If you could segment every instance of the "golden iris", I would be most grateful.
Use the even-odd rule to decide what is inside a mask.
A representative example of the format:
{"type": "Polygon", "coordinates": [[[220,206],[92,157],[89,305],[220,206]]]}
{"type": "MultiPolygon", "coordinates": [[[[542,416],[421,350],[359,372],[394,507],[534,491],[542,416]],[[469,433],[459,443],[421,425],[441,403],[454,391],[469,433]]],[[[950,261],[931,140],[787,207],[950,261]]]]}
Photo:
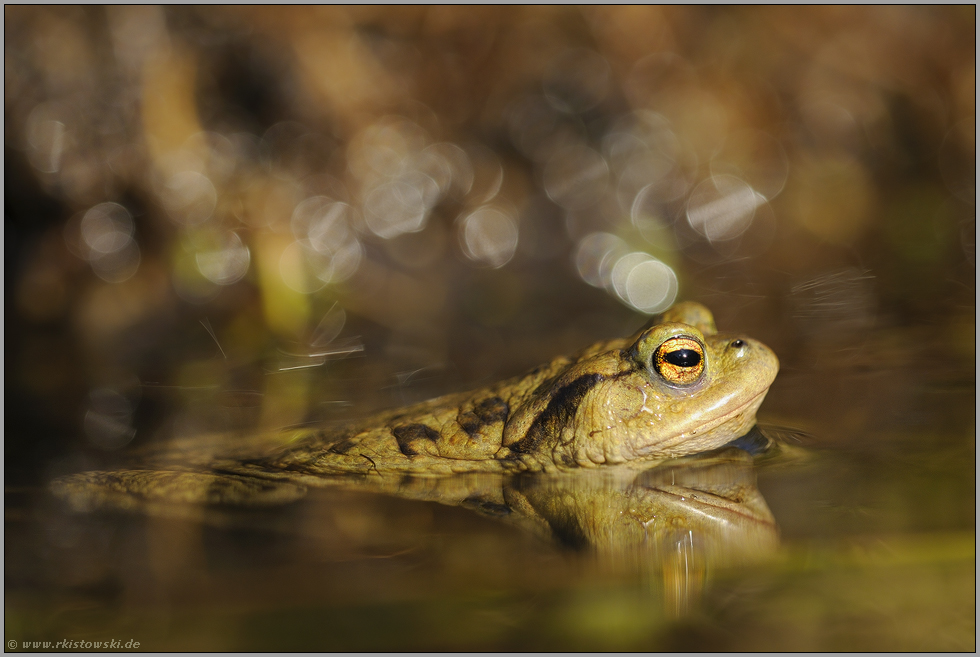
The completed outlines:
{"type": "Polygon", "coordinates": [[[657,372],[668,382],[677,385],[689,385],[698,381],[704,369],[704,349],[700,342],[692,338],[686,337],[677,337],[665,341],[658,349],[654,357],[654,366],[657,372]]]}

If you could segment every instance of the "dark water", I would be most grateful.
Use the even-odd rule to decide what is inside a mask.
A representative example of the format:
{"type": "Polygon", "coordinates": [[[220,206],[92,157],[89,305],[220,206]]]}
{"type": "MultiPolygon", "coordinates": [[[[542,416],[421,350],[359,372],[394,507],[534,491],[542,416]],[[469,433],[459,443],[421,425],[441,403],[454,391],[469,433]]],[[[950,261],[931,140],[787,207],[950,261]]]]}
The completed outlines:
{"type": "Polygon", "coordinates": [[[5,8],[5,642],[12,653],[63,641],[135,641],[145,650],[976,650],[976,530],[975,7],[656,8],[5,8]],[[671,301],[698,300],[713,310],[719,328],[760,339],[777,353],[782,368],[759,412],[759,429],[737,447],[631,474],[386,482],[386,491],[334,480],[296,500],[267,508],[158,504],[132,511],[79,511],[50,495],[50,482],[62,475],[121,466],[132,451],[224,430],[236,436],[312,423],[335,426],[382,409],[483,386],[602,340],[631,335],[671,301]]]}
{"type": "Polygon", "coordinates": [[[135,638],[151,649],[238,649],[425,650],[429,649],[762,650],[969,650],[974,646],[975,546],[974,388],[969,368],[933,367],[920,376],[908,371],[923,353],[902,342],[884,349],[872,336],[863,355],[841,354],[834,361],[783,370],[761,412],[762,432],[778,444],[766,452],[757,437],[735,453],[654,468],[627,482],[611,482],[598,475],[507,480],[497,477],[404,487],[401,495],[381,494],[354,484],[314,489],[301,501],[263,510],[163,506],[148,514],[76,513],[31,487],[7,490],[7,635],[40,640],[67,638],[135,638]],[[714,503],[690,508],[677,499],[686,495],[714,503]],[[861,357],[892,366],[858,364],[861,357]]]}

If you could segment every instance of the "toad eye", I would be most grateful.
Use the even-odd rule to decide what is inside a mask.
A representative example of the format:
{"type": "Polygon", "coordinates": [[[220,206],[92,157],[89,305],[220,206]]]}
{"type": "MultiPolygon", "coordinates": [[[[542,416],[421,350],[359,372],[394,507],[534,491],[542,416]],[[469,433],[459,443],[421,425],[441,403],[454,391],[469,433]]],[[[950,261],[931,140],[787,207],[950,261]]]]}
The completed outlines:
{"type": "Polygon", "coordinates": [[[704,368],[704,348],[697,340],[685,337],[678,337],[667,340],[659,347],[654,356],[653,363],[655,369],[668,383],[679,385],[689,385],[699,380],[704,368]]]}

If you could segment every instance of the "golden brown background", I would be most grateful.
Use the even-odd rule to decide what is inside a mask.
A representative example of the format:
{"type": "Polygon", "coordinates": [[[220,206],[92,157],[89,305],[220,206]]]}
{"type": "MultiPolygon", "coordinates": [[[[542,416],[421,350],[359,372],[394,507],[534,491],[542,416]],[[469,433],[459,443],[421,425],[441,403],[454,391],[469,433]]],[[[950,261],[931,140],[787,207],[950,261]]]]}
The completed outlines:
{"type": "MultiPolygon", "coordinates": [[[[713,309],[720,327],[760,338],[777,352],[783,366],[759,419],[803,432],[818,446],[890,454],[910,448],[942,456],[914,486],[905,481],[883,497],[886,530],[904,532],[925,517],[958,530],[974,527],[972,501],[975,417],[975,7],[915,7],[23,7],[7,6],[5,18],[5,479],[10,491],[32,490],[57,474],[113,463],[129,447],[214,429],[252,430],[312,422],[335,423],[377,409],[488,383],[597,340],[629,334],[675,298],[699,300],[713,309]]],[[[820,535],[796,510],[803,484],[784,483],[764,491],[788,538],[820,535]]],[[[866,476],[852,471],[846,483],[820,483],[820,495],[856,500],[866,476]]],[[[890,643],[792,643],[803,634],[787,632],[786,644],[730,643],[727,647],[892,647],[890,643]]],[[[865,520],[856,512],[826,522],[857,531],[865,520]]]]}

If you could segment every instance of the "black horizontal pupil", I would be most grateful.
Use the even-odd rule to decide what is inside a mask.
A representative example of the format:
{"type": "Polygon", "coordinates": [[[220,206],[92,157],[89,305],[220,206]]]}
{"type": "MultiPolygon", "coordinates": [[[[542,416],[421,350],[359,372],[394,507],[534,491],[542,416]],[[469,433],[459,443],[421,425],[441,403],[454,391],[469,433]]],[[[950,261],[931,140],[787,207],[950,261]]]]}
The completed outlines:
{"type": "Polygon", "coordinates": [[[680,367],[688,368],[697,366],[701,361],[701,355],[696,351],[688,349],[681,349],[669,352],[664,355],[664,360],[673,365],[680,367]]]}

